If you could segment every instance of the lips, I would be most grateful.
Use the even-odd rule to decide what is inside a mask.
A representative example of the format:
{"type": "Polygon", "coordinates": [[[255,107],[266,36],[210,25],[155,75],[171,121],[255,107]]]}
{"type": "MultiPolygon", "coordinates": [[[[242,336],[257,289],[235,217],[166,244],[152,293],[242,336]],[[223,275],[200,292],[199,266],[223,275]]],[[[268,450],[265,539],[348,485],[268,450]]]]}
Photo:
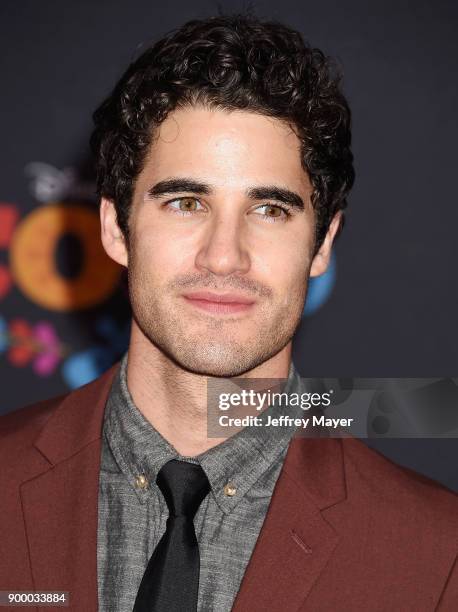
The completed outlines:
{"type": "Polygon", "coordinates": [[[219,294],[206,291],[193,292],[182,295],[186,301],[199,309],[218,314],[230,314],[247,311],[254,305],[255,300],[241,294],[233,293],[219,294]]]}
{"type": "Polygon", "coordinates": [[[243,295],[234,293],[220,294],[204,291],[196,292],[184,294],[184,297],[191,300],[207,301],[217,303],[229,303],[250,304],[254,303],[254,300],[243,295]]]}

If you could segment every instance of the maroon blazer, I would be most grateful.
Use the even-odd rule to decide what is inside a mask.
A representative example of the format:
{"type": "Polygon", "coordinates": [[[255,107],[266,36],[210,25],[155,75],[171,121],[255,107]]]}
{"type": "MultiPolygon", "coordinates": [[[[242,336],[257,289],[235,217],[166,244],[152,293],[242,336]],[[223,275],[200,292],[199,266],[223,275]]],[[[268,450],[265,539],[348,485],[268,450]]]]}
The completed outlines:
{"type": "MultiPolygon", "coordinates": [[[[456,612],[458,608],[458,496],[437,483],[398,466],[355,439],[314,439],[297,437],[292,440],[261,531],[233,607],[234,612],[360,612],[456,612]]],[[[117,364],[97,380],[64,396],[39,403],[0,418],[0,590],[70,591],[70,610],[90,612],[97,610],[97,536],[98,490],[103,412],[117,364]]]]}

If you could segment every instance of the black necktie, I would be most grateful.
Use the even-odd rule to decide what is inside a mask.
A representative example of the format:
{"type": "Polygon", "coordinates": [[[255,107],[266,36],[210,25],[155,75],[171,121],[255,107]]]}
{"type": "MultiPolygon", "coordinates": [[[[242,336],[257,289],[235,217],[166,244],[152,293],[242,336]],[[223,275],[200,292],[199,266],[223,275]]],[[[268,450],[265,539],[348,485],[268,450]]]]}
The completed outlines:
{"type": "Polygon", "coordinates": [[[159,472],[156,481],[165,498],[169,512],[165,532],[155,549],[148,563],[137,594],[133,612],[193,612],[197,609],[200,563],[199,549],[194,527],[193,519],[201,503],[210,490],[209,481],[200,465],[173,459],[165,464],[159,472]]]}

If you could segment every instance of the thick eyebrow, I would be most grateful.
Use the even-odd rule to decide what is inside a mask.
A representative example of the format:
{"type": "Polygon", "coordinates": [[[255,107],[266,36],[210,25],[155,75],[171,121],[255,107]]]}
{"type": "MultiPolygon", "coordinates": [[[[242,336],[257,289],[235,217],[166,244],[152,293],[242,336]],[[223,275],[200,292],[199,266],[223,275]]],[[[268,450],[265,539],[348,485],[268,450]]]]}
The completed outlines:
{"type": "MultiPolygon", "coordinates": [[[[185,193],[183,192],[209,195],[213,193],[213,189],[209,184],[198,181],[191,178],[170,178],[159,182],[152,186],[147,192],[147,196],[151,198],[157,198],[167,194],[185,193]]],[[[297,193],[284,188],[273,185],[268,185],[249,188],[246,193],[249,198],[255,200],[273,200],[287,204],[297,209],[304,210],[304,203],[301,197],[297,193]]]]}
{"type": "Polygon", "coordinates": [[[260,187],[255,187],[248,190],[247,194],[250,199],[259,200],[273,200],[281,202],[304,211],[304,203],[301,197],[297,193],[284,188],[282,188],[275,186],[264,186],[260,187]]]}
{"type": "Polygon", "coordinates": [[[189,192],[200,194],[209,195],[212,191],[211,187],[208,184],[197,181],[190,178],[170,178],[157,183],[148,190],[147,195],[152,198],[157,198],[166,194],[171,194],[189,192]]]}

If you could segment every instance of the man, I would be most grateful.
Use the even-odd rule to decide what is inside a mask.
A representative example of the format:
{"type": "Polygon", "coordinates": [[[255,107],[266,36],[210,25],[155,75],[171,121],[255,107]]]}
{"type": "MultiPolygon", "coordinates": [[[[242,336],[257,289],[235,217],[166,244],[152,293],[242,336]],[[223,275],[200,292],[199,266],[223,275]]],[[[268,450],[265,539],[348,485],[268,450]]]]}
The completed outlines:
{"type": "Polygon", "coordinates": [[[1,590],[68,591],[71,610],[144,611],[148,610],[323,611],[455,611],[458,594],[457,562],[458,506],[456,495],[435,483],[398,467],[352,438],[300,438],[293,427],[245,429],[230,437],[211,438],[207,432],[207,383],[227,378],[286,379],[289,391],[302,385],[291,362],[291,342],[301,317],[309,278],[325,272],[354,178],[350,145],[350,112],[327,59],[288,27],[241,17],[222,17],[188,23],[156,44],[132,64],[94,116],[96,125],[92,143],[97,161],[102,241],[108,256],[127,268],[133,317],[129,349],[123,360],[98,380],[66,396],[41,403],[3,417],[1,445],[2,495],[0,582],[1,590]]]}

